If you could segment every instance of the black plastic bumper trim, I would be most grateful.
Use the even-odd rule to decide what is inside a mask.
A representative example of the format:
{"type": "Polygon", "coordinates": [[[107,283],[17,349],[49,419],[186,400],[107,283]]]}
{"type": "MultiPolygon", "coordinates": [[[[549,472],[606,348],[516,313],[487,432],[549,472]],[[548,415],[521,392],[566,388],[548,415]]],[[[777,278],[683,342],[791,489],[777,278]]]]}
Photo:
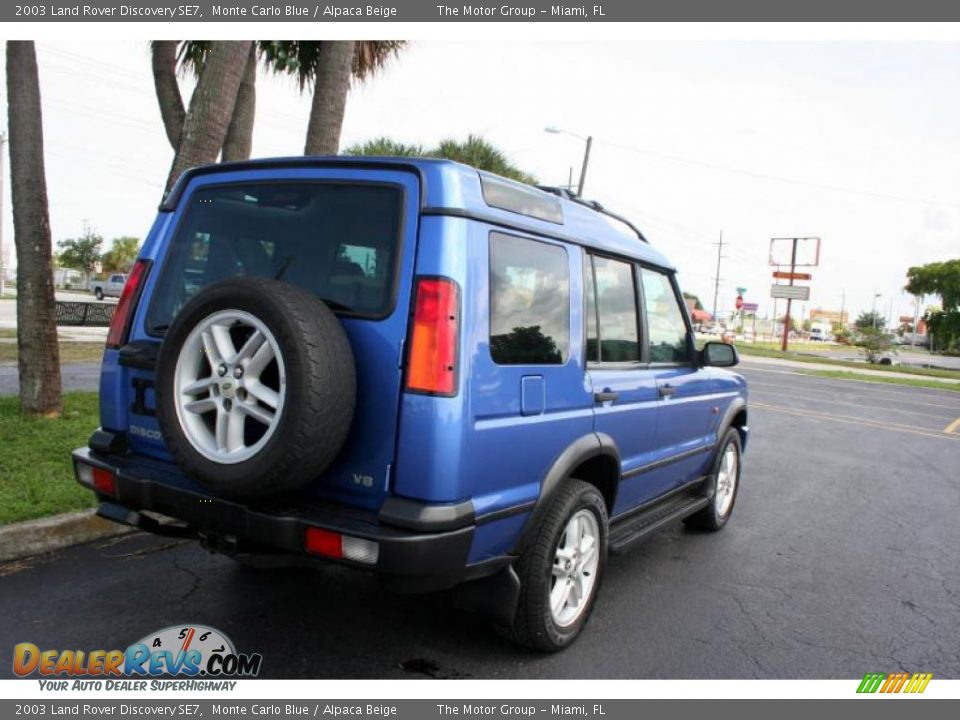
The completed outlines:
{"type": "Polygon", "coordinates": [[[126,451],[127,447],[126,438],[122,433],[118,433],[100,428],[98,428],[92,435],[88,442],[91,449],[106,454],[118,454],[126,451]]]}
{"type": "Polygon", "coordinates": [[[711,443],[700,447],[685,451],[676,454],[647,464],[622,473],[621,480],[625,480],[635,476],[652,470],[670,464],[701,454],[714,450],[715,444],[711,443]]]}
{"type": "Polygon", "coordinates": [[[529,502],[514,506],[494,511],[477,516],[476,521],[477,525],[486,524],[531,511],[536,507],[537,501],[529,501],[529,502]]]}
{"type": "Polygon", "coordinates": [[[384,502],[379,513],[379,522],[396,527],[423,532],[441,532],[475,525],[475,514],[472,501],[468,500],[449,504],[430,504],[415,500],[391,495],[384,502]]]}
{"type": "Polygon", "coordinates": [[[156,466],[167,464],[131,456],[102,456],[84,448],[73,451],[74,461],[105,468],[116,472],[117,497],[109,499],[104,512],[111,519],[162,534],[162,528],[152,527],[141,511],[150,511],[182,522],[196,535],[229,537],[239,550],[251,552],[278,552],[329,560],[305,553],[304,539],[307,528],[316,527],[378,542],[379,556],[375,566],[344,560],[339,562],[378,573],[391,580],[398,589],[415,592],[449,588],[459,583],[465,575],[475,527],[471,524],[439,532],[416,532],[382,524],[373,512],[313,498],[279,501],[254,507],[212,496],[198,489],[188,488],[163,480],[164,470],[156,466]]]}

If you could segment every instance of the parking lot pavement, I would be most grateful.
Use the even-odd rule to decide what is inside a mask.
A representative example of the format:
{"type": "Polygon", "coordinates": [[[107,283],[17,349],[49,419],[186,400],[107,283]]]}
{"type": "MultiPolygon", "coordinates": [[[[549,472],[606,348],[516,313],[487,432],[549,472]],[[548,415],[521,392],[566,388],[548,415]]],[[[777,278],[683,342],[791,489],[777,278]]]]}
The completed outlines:
{"type": "Polygon", "coordinates": [[[492,633],[483,621],[453,609],[443,596],[405,597],[382,593],[372,577],[334,566],[313,570],[249,571],[191,544],[139,535],[87,546],[0,568],[0,673],[10,673],[9,653],[16,642],[31,641],[44,648],[122,648],[155,629],[187,622],[207,623],[229,634],[242,652],[263,652],[265,676],[316,678],[422,677],[543,678],[861,678],[865,672],[924,671],[940,678],[960,676],[960,435],[943,432],[960,414],[960,393],[822,379],[746,365],[742,368],[751,383],[750,437],[740,495],[731,523],[719,534],[692,533],[676,526],[610,563],[594,616],[577,644],[560,654],[545,656],[515,648],[492,633]]]}

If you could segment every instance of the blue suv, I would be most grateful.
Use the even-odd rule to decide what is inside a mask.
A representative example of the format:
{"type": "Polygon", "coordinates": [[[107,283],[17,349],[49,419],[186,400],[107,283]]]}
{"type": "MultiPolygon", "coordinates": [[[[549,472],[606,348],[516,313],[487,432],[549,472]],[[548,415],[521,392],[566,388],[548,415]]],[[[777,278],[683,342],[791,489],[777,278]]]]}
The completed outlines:
{"type": "Polygon", "coordinates": [[[101,427],[73,454],[76,479],[96,492],[101,516],[159,534],[196,537],[209,549],[243,560],[334,561],[374,571],[389,588],[411,592],[450,589],[462,605],[489,614],[507,637],[549,652],[573,642],[594,606],[609,552],[618,552],[674,520],[705,531],[723,528],[735,504],[748,431],[745,380],[726,368],[739,362],[733,346],[714,342],[697,349],[672,265],[626,220],[560,189],[536,189],[448,161],[380,158],[290,158],[200,167],[186,172],[164,201],[117,305],[103,361],[100,398],[101,427]]]}

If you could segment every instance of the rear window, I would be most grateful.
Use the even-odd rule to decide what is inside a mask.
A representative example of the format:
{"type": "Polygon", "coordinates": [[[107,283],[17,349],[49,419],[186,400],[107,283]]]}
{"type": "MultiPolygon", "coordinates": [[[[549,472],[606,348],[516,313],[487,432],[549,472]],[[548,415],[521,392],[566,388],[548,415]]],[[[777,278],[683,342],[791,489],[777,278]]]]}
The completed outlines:
{"type": "Polygon", "coordinates": [[[373,318],[388,315],[394,303],[403,197],[401,188],[386,185],[301,182],[242,184],[204,188],[194,192],[170,244],[147,318],[147,331],[162,334],[181,307],[201,289],[220,280],[240,275],[281,279],[309,291],[326,301],[335,312],[373,318]]]}

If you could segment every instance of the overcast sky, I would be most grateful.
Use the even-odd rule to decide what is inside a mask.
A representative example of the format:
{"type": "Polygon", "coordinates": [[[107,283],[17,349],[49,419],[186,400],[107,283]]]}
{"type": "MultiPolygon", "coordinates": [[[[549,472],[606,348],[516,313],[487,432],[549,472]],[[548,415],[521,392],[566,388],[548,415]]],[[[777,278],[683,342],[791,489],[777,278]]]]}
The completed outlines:
{"type": "MultiPolygon", "coordinates": [[[[504,149],[515,163],[548,184],[566,183],[570,165],[578,173],[584,144],[574,137],[544,133],[548,124],[595,138],[584,194],[628,215],[680,267],[681,284],[712,306],[717,240],[724,231],[720,308],[732,307],[736,285],[748,288],[746,298],[770,313],[768,247],[770,236],[822,236],[821,267],[815,268],[809,307],[839,309],[844,291],[847,310],[870,309],[874,293],[883,293],[877,307],[910,314],[912,300],[901,292],[908,266],[960,256],[960,94],[960,43],[670,42],[518,43],[424,41],[413,43],[385,72],[351,92],[344,130],[344,145],[381,135],[431,145],[442,137],[479,133],[504,149]]],[[[146,43],[72,43],[38,42],[52,230],[55,240],[80,234],[85,220],[108,239],[122,235],[143,236],[151,224],[172,157],[155,104],[146,43]]],[[[263,73],[259,76],[254,157],[302,153],[309,99],[299,96],[294,82],[263,73]]],[[[4,181],[4,247],[13,249],[8,175],[4,181]]]]}

